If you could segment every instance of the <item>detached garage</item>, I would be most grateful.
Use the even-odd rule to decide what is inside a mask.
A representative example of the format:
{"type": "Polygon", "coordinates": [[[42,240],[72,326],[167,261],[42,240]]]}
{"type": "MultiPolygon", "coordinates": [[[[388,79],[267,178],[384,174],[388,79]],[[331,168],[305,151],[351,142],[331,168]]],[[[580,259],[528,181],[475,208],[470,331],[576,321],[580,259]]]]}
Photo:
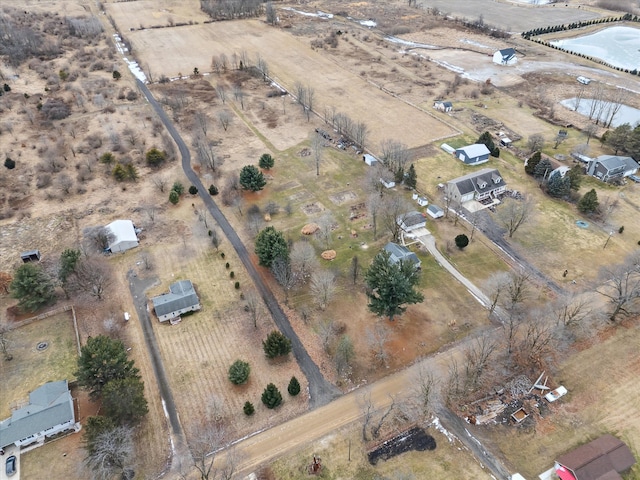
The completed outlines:
{"type": "Polygon", "coordinates": [[[123,252],[136,247],[140,244],[139,243],[134,226],[131,220],[116,220],[105,227],[109,230],[111,236],[109,244],[109,249],[112,253],[123,252]]]}

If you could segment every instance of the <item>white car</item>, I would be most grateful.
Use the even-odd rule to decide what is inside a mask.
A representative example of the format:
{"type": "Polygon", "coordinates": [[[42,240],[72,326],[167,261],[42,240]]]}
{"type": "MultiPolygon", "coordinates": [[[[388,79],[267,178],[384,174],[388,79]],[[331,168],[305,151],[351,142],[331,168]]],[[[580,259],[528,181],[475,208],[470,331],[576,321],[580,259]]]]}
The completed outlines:
{"type": "Polygon", "coordinates": [[[568,393],[567,389],[563,386],[559,386],[559,387],[552,391],[546,394],[544,398],[550,403],[554,402],[568,393]]]}

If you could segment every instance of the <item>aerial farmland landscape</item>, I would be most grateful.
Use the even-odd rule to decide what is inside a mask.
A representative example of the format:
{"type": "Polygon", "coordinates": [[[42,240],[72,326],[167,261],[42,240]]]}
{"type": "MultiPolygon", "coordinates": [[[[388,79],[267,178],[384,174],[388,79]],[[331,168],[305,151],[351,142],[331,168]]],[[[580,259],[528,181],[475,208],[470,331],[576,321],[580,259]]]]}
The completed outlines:
{"type": "Polygon", "coordinates": [[[449,479],[640,479],[640,353],[640,3],[636,0],[387,0],[358,2],[229,0],[17,0],[0,6],[0,479],[223,479],[282,480],[310,478],[372,480],[449,479]]]}

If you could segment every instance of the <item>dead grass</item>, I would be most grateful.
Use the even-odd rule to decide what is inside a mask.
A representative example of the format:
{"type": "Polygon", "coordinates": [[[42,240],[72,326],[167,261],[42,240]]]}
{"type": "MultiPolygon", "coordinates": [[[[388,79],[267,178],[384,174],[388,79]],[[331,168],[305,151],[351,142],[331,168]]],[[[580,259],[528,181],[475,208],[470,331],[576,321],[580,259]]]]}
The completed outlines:
{"type": "Polygon", "coordinates": [[[202,23],[209,20],[208,16],[200,10],[199,2],[195,0],[178,1],[172,0],[139,0],[134,2],[105,2],[105,9],[122,31],[127,32],[134,29],[139,29],[163,27],[196,23],[202,23]]]}
{"type": "MultiPolygon", "coordinates": [[[[495,427],[491,433],[492,439],[526,478],[533,478],[550,467],[557,456],[605,433],[611,433],[625,441],[634,452],[638,452],[640,445],[640,422],[638,418],[636,400],[638,393],[637,377],[640,372],[636,346],[640,338],[640,331],[636,324],[625,327],[619,327],[611,337],[571,356],[569,360],[563,363],[555,379],[569,390],[568,396],[550,406],[550,412],[535,428],[528,431],[511,427],[495,427]],[[601,360],[606,358],[606,366],[601,360]]],[[[640,473],[637,464],[628,478],[637,478],[640,473]]]]}
{"type": "Polygon", "coordinates": [[[64,380],[73,381],[78,353],[75,332],[72,321],[71,312],[65,312],[12,330],[8,335],[9,340],[8,351],[14,358],[8,362],[3,355],[0,359],[0,374],[3,384],[3,397],[0,406],[0,419],[10,416],[12,410],[28,403],[28,394],[46,382],[64,380]],[[48,346],[44,351],[39,351],[35,348],[39,342],[48,342],[48,346]]]}
{"type": "Polygon", "coordinates": [[[427,433],[433,436],[437,445],[436,450],[420,452],[411,451],[386,461],[381,461],[375,467],[369,464],[361,438],[359,425],[354,424],[301,448],[298,452],[274,462],[270,467],[277,478],[286,478],[292,480],[301,480],[309,477],[306,468],[312,463],[313,455],[319,456],[322,460],[324,478],[364,480],[372,480],[383,476],[388,477],[398,472],[411,473],[417,478],[437,478],[442,480],[457,479],[486,479],[490,477],[467,450],[457,440],[451,444],[444,435],[433,428],[428,428],[427,433]]]}

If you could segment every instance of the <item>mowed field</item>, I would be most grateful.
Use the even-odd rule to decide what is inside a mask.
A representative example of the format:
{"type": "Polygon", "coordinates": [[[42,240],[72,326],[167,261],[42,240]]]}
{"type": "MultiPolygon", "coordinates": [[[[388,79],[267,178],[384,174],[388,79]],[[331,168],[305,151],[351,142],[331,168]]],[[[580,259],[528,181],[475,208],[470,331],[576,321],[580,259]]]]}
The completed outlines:
{"type": "Polygon", "coordinates": [[[7,352],[13,356],[13,360],[7,361],[4,356],[0,356],[0,377],[2,381],[0,408],[0,419],[10,416],[12,409],[20,407],[28,402],[28,394],[46,382],[63,380],[74,381],[73,373],[77,366],[78,350],[76,336],[70,311],[58,314],[42,320],[37,321],[10,331],[8,338],[7,352]],[[36,350],[36,345],[41,342],[48,342],[48,347],[41,351],[36,350]]]}
{"type": "MultiPolygon", "coordinates": [[[[190,279],[197,289],[203,309],[184,318],[179,325],[161,324],[152,313],[152,321],[181,419],[188,436],[198,426],[215,419],[224,423],[230,438],[237,438],[301,413],[307,408],[306,381],[292,356],[280,361],[270,362],[264,355],[262,341],[275,327],[263,304],[256,329],[244,307],[241,293],[247,294],[251,290],[250,281],[240,261],[225,239],[217,253],[210,244],[206,227],[193,214],[188,198],[169,214],[174,221],[185,221],[184,241],[170,246],[161,245],[150,247],[162,284],[148,292],[149,297],[166,291],[169,284],[180,279],[190,279]],[[251,372],[248,383],[241,386],[234,386],[227,378],[229,366],[238,359],[250,362],[251,372]],[[263,390],[269,382],[275,383],[283,395],[284,404],[274,412],[266,409],[260,399],[263,390]],[[303,390],[298,397],[288,396],[287,387],[291,376],[297,376],[303,390]],[[245,401],[252,401],[257,411],[250,419],[242,411],[245,401]],[[235,289],[234,281],[240,282],[240,290],[235,289]],[[225,259],[221,258],[220,252],[225,252],[225,259]],[[224,267],[228,261],[230,268],[224,267]],[[233,270],[234,278],[229,277],[233,270]]],[[[208,229],[215,225],[209,216],[208,229]]]]}
{"type": "Polygon", "coordinates": [[[455,129],[447,125],[428,113],[394,98],[325,56],[312,50],[310,46],[284,31],[270,27],[260,20],[246,20],[130,32],[126,36],[132,42],[135,55],[156,77],[162,74],[171,77],[192,72],[196,67],[202,72],[210,71],[211,56],[225,54],[229,59],[234,52],[246,51],[251,60],[255,61],[257,53],[268,63],[270,72],[277,82],[291,91],[296,81],[311,87],[315,93],[314,111],[322,113],[329,107],[348,115],[352,120],[365,122],[369,129],[368,145],[377,146],[385,139],[393,139],[404,143],[410,147],[420,146],[456,133],[455,129]]]}
{"type": "Polygon", "coordinates": [[[198,0],[138,0],[126,2],[105,3],[105,9],[118,25],[122,32],[127,32],[136,29],[187,23],[202,23],[210,18],[200,9],[198,0]]]}

